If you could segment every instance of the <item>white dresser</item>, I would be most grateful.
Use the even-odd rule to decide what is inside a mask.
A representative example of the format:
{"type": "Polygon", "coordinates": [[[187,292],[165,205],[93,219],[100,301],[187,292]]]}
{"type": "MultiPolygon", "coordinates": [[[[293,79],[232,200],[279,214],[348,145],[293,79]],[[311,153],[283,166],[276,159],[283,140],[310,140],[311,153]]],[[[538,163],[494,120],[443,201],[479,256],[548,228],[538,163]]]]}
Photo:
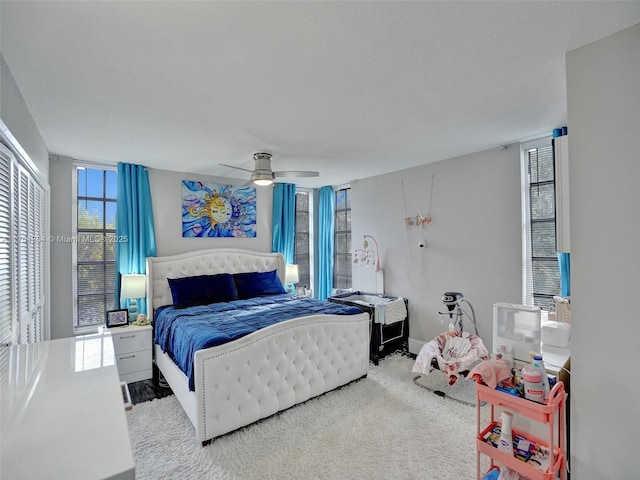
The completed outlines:
{"type": "Polygon", "coordinates": [[[118,374],[116,367],[111,336],[98,334],[9,347],[0,347],[0,478],[15,480],[47,479],[52,480],[131,480],[135,478],[133,457],[118,374]]]}
{"type": "Polygon", "coordinates": [[[152,326],[137,326],[131,325],[124,327],[116,327],[106,330],[104,335],[108,335],[112,337],[118,371],[121,381],[129,383],[152,378],[152,326]]]}

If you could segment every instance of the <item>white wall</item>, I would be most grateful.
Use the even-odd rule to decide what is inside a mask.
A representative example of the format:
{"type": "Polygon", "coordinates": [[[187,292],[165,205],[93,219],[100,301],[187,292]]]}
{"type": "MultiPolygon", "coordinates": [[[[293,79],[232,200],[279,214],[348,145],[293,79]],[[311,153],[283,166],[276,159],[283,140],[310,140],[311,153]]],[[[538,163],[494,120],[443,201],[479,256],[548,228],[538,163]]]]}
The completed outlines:
{"type": "MultiPolygon", "coordinates": [[[[33,170],[45,190],[49,193],[49,158],[48,149],[27,106],[3,57],[0,54],[0,129],[2,129],[2,135],[10,144],[11,149],[18,153],[22,158],[33,170]]],[[[51,304],[48,292],[50,284],[49,277],[45,281],[46,296],[44,315],[45,319],[43,333],[43,340],[51,337],[51,304]]],[[[44,267],[46,276],[50,270],[50,257],[46,257],[44,267]]],[[[50,206],[47,206],[46,211],[47,221],[49,221],[50,206]]]]}
{"type": "MultiPolygon", "coordinates": [[[[382,266],[384,273],[385,293],[408,298],[410,314],[410,337],[427,342],[446,329],[449,321],[444,324],[438,322],[438,312],[445,308],[440,299],[445,291],[461,291],[476,310],[480,335],[488,348],[492,349],[492,305],[497,302],[521,303],[521,241],[520,150],[515,146],[507,150],[493,149],[402,171],[352,182],[352,249],[361,248],[363,234],[373,235],[378,241],[382,266]],[[421,231],[416,226],[406,227],[404,217],[428,214],[431,194],[432,175],[435,175],[432,208],[433,222],[421,231]],[[421,239],[425,241],[425,248],[417,247],[421,239]]],[[[373,292],[374,270],[353,266],[353,288],[373,292]]],[[[469,323],[464,323],[467,330],[472,328],[469,323]]]]}
{"type": "Polygon", "coordinates": [[[248,249],[266,252],[270,252],[272,247],[272,209],[273,187],[256,187],[257,215],[256,238],[182,238],[181,192],[182,180],[194,180],[211,183],[242,185],[243,181],[226,178],[154,169],[150,169],[149,174],[156,234],[157,255],[162,256],[209,248],[230,247],[248,249]]]}
{"type": "Polygon", "coordinates": [[[640,257],[637,252],[640,244],[640,152],[639,144],[640,119],[640,24],[567,53],[568,125],[569,133],[572,271],[572,368],[570,403],[571,413],[571,461],[572,477],[581,480],[595,480],[640,478],[640,466],[637,459],[637,436],[640,423],[640,384],[634,376],[640,355],[640,316],[635,301],[640,291],[640,257]]]}
{"type": "Polygon", "coordinates": [[[12,135],[17,141],[37,170],[44,185],[48,185],[49,169],[49,163],[48,150],[8,67],[0,54],[0,117],[12,135]]]}
{"type": "MultiPolygon", "coordinates": [[[[50,279],[51,335],[52,339],[64,338],[73,336],[72,252],[73,244],[69,242],[50,242],[50,262],[51,270],[50,279]]],[[[59,236],[69,237],[73,236],[72,221],[73,204],[72,197],[73,158],[58,156],[52,156],[49,173],[51,187],[50,196],[51,213],[50,232],[51,237],[55,238],[59,236]]]]}
{"type": "MultiPolygon", "coordinates": [[[[181,181],[184,179],[215,183],[242,185],[242,181],[232,179],[161,170],[149,169],[149,176],[153,207],[158,255],[169,255],[207,248],[228,247],[244,248],[261,251],[271,251],[272,186],[257,188],[257,237],[248,239],[234,238],[182,238],[181,221],[181,181]]],[[[73,336],[72,257],[72,243],[55,243],[51,243],[51,335],[53,339],[73,336]]],[[[50,168],[51,194],[51,236],[72,236],[72,175],[74,159],[67,157],[53,155],[50,168]]]]}

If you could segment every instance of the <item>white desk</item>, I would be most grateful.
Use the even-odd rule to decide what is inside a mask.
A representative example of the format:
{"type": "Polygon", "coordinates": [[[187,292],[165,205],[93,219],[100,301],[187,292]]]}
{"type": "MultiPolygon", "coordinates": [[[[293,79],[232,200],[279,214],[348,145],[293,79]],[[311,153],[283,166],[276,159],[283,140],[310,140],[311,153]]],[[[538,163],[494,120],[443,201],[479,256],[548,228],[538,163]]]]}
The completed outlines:
{"type": "Polygon", "coordinates": [[[111,336],[90,335],[12,347],[0,347],[0,478],[15,480],[31,479],[68,480],[134,480],[134,463],[117,370],[114,360],[111,336]]]}
{"type": "Polygon", "coordinates": [[[559,348],[542,344],[541,347],[541,352],[547,373],[551,375],[558,375],[561,369],[569,358],[571,354],[570,348],[559,348]]]}
{"type": "MultiPolygon", "coordinates": [[[[545,345],[541,345],[541,350],[540,354],[542,355],[545,368],[548,375],[558,375],[561,369],[570,356],[571,352],[570,348],[559,348],[545,345]]],[[[531,363],[519,360],[514,360],[514,366],[520,370],[525,365],[531,363]]]]}

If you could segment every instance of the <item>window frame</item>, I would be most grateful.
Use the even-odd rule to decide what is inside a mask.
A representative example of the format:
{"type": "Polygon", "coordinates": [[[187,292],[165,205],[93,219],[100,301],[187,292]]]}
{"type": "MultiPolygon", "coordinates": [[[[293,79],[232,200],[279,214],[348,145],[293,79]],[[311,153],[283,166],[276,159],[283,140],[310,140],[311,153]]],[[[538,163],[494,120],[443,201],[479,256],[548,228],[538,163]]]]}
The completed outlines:
{"type": "Polygon", "coordinates": [[[298,264],[300,275],[300,279],[298,283],[298,288],[305,286],[309,289],[313,289],[313,263],[314,259],[313,250],[313,193],[310,189],[297,188],[296,193],[295,212],[296,216],[295,229],[294,258],[294,264],[298,264]],[[300,253],[297,248],[298,244],[298,236],[303,236],[307,235],[307,253],[300,253]],[[298,215],[307,213],[307,219],[308,223],[306,232],[299,230],[300,223],[298,215]],[[298,195],[307,195],[307,209],[303,210],[299,209],[298,195]],[[306,276],[304,275],[305,269],[308,273],[306,276]]]}
{"type": "Polygon", "coordinates": [[[560,289],[555,294],[535,291],[534,269],[533,262],[543,262],[551,265],[551,280],[546,279],[544,283],[548,285],[556,282],[559,286],[560,278],[557,256],[558,248],[558,231],[562,229],[562,219],[558,213],[558,199],[562,185],[558,185],[558,175],[556,161],[556,154],[551,136],[546,136],[521,144],[521,186],[522,216],[522,301],[523,305],[538,306],[547,311],[552,305],[554,295],[559,295],[560,289]],[[553,180],[534,181],[530,178],[529,155],[530,150],[539,150],[543,148],[551,148],[553,180]],[[543,219],[532,219],[531,188],[537,186],[553,186],[553,217],[547,217],[543,219]],[[550,223],[553,221],[554,256],[533,256],[536,247],[531,228],[535,224],[550,223]]]}
{"type": "MultiPolygon", "coordinates": [[[[106,229],[106,200],[114,202],[116,209],[116,223],[117,221],[117,190],[115,199],[106,197],[106,171],[117,172],[116,166],[80,162],[74,162],[73,167],[72,190],[72,230],[73,234],[72,241],[72,292],[73,330],[74,334],[84,334],[95,331],[105,323],[106,313],[109,309],[108,303],[105,303],[105,310],[100,322],[91,323],[80,325],[78,307],[79,296],[78,291],[78,265],[91,263],[102,264],[106,270],[108,264],[113,264],[115,273],[116,257],[113,261],[91,262],[78,261],[78,244],[83,235],[91,235],[91,233],[102,235],[105,240],[108,233],[116,236],[116,224],[113,229],[106,229]],[[88,169],[99,170],[103,172],[103,197],[80,197],[88,201],[103,201],[103,229],[89,229],[78,232],[78,173],[79,169],[88,169]]],[[[90,294],[81,296],[91,296],[102,295],[106,298],[109,293],[106,283],[101,294],[90,294]]],[[[114,308],[120,308],[115,296],[116,288],[114,283],[113,295],[114,299],[114,308]]],[[[117,271],[114,276],[114,282],[117,282],[117,271]]]]}
{"type": "Polygon", "coordinates": [[[333,274],[333,290],[348,290],[352,288],[352,265],[353,255],[351,249],[352,242],[351,213],[351,186],[347,185],[334,188],[334,197],[335,201],[334,212],[334,252],[333,259],[334,263],[333,274]],[[347,230],[338,230],[338,213],[345,212],[345,219],[347,230]],[[345,251],[339,251],[338,246],[339,245],[338,238],[339,235],[346,235],[345,243],[346,247],[345,251]],[[338,273],[339,258],[343,258],[344,264],[348,273],[338,273]],[[344,208],[339,208],[338,195],[344,191],[346,196],[344,204],[344,208]],[[344,282],[339,282],[341,278],[344,282]]]}

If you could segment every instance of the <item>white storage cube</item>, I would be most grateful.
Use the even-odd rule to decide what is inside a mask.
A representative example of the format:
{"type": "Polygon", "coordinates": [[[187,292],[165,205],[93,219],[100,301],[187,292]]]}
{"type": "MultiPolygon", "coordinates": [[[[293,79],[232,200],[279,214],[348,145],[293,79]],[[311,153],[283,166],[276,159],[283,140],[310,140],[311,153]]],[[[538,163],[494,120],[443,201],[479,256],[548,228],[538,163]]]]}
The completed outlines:
{"type": "Polygon", "coordinates": [[[541,342],[545,345],[561,348],[569,348],[571,324],[570,323],[554,321],[547,321],[542,326],[541,342]]]}

